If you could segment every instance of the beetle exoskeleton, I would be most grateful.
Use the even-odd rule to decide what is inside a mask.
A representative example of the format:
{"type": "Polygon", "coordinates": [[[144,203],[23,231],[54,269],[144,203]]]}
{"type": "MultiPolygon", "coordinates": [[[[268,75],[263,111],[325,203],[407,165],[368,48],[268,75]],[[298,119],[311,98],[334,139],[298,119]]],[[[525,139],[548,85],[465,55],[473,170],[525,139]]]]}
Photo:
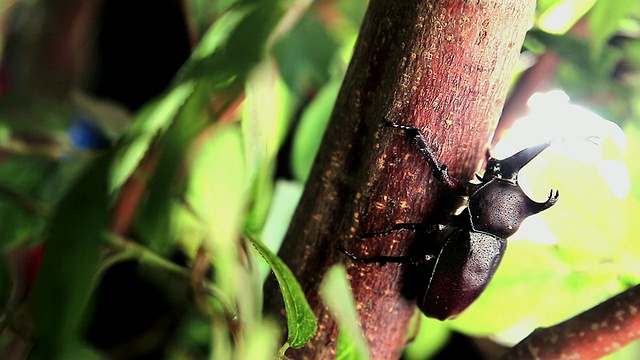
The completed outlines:
{"type": "Polygon", "coordinates": [[[447,224],[429,224],[397,223],[389,230],[380,233],[360,234],[361,238],[381,237],[400,230],[420,231],[423,236],[415,241],[431,241],[438,249],[432,253],[411,254],[404,256],[379,256],[368,258],[361,258],[340,247],[342,251],[353,260],[365,263],[395,263],[416,265],[429,263],[422,267],[425,272],[419,279],[429,279],[416,285],[418,307],[428,316],[442,320],[456,317],[476,300],[490,282],[506,250],[506,238],[514,234],[525,219],[554,205],[560,194],[551,190],[549,197],[543,204],[530,199],[519,186],[517,178],[519,170],[551,144],[546,143],[527,148],[505,159],[488,158],[486,170],[478,184],[463,185],[448,173],[447,166],[438,161],[433,150],[428,147],[421,131],[414,127],[392,123],[385,120],[382,125],[403,130],[414,139],[436,178],[450,190],[462,196],[468,197],[468,207],[457,215],[453,215],[447,224]]]}
{"type": "Polygon", "coordinates": [[[506,240],[502,238],[485,233],[465,230],[458,228],[451,233],[435,258],[435,263],[425,290],[418,294],[418,307],[427,316],[443,320],[457,316],[471,304],[485,289],[496,270],[503,256],[506,246],[506,240]]]}

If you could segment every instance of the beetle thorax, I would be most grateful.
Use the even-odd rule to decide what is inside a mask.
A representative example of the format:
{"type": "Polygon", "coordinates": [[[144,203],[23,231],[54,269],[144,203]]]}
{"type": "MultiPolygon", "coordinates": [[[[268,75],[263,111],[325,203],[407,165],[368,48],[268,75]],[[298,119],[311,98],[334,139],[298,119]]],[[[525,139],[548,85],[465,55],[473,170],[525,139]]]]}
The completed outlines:
{"type": "Polygon", "coordinates": [[[516,182],[495,178],[482,186],[469,197],[469,212],[473,229],[495,235],[504,238],[508,237],[515,233],[524,219],[530,215],[528,204],[532,202],[519,186],[516,182]]]}

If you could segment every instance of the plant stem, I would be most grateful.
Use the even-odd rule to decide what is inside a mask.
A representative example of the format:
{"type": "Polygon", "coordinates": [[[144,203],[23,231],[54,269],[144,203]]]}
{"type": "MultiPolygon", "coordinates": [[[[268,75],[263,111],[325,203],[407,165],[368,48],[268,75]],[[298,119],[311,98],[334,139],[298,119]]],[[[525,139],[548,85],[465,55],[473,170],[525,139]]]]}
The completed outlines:
{"type": "Polygon", "coordinates": [[[12,189],[5,186],[0,185],[0,197],[5,198],[21,208],[43,217],[47,217],[51,214],[51,210],[49,206],[41,202],[19,193],[12,189]]]}
{"type": "MultiPolygon", "coordinates": [[[[127,260],[137,260],[139,263],[149,265],[161,269],[179,277],[193,285],[196,291],[202,291],[218,301],[222,308],[230,328],[234,332],[238,331],[239,319],[237,309],[232,302],[218,287],[206,280],[192,281],[192,273],[191,269],[175,264],[145,247],[135,242],[113,234],[109,234],[106,238],[108,244],[117,249],[119,253],[113,255],[105,261],[105,265],[110,266],[117,262],[127,260]]],[[[103,265],[98,273],[103,272],[107,267],[103,265]]]]}

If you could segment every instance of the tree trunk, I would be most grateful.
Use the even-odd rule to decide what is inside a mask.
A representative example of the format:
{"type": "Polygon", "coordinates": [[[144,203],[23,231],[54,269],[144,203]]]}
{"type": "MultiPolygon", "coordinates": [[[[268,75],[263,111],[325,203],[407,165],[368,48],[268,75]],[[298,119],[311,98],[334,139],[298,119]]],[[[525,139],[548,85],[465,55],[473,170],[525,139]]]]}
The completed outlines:
{"type": "MultiPolygon", "coordinates": [[[[406,231],[380,238],[360,239],[357,234],[384,231],[397,222],[420,222],[440,220],[452,213],[460,203],[460,197],[450,193],[435,179],[413,142],[396,129],[382,128],[382,118],[422,129],[429,144],[454,176],[463,181],[471,179],[482,160],[501,111],[513,71],[535,4],[534,0],[463,0],[399,1],[371,0],[354,54],[309,179],[279,255],[297,276],[319,321],[319,333],[307,346],[299,350],[291,349],[286,354],[294,358],[329,359],[334,357],[338,329],[318,295],[318,287],[327,269],[335,263],[346,263],[364,335],[369,343],[372,359],[398,359],[406,341],[409,323],[415,308],[415,301],[408,298],[403,284],[404,266],[354,263],[336,248],[339,243],[361,257],[381,255],[397,256],[408,254],[414,234],[406,231]]],[[[275,283],[269,282],[265,294],[273,294],[270,309],[282,309],[275,283]]]]}

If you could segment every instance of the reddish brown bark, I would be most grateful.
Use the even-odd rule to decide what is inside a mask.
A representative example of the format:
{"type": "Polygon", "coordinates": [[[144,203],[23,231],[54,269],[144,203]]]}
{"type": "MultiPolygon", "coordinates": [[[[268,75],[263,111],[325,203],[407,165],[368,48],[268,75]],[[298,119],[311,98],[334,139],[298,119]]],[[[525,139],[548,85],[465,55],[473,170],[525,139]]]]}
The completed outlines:
{"type": "Polygon", "coordinates": [[[597,359],[614,352],[634,340],[640,338],[640,284],[630,289],[573,318],[552,327],[538,329],[503,356],[501,360],[517,359],[521,360],[534,359],[597,359]]]}
{"type": "MultiPolygon", "coordinates": [[[[407,254],[412,237],[409,231],[378,239],[360,239],[356,234],[386,230],[396,222],[421,222],[448,214],[459,205],[459,198],[446,190],[436,181],[413,143],[396,130],[381,128],[381,118],[421,128],[442,162],[448,165],[452,174],[462,180],[471,179],[483,157],[501,110],[512,72],[536,1],[507,0],[465,1],[458,0],[398,1],[372,0],[369,6],[350,66],[308,182],[280,253],[301,282],[311,306],[319,318],[319,332],[312,342],[300,350],[291,349],[286,354],[294,358],[329,359],[335,356],[337,328],[318,295],[318,286],[329,266],[339,262],[346,263],[363,330],[373,359],[398,359],[405,344],[410,319],[416,304],[402,294],[403,267],[354,264],[335,248],[341,242],[359,256],[407,254]]],[[[276,284],[268,283],[266,293],[274,294],[272,307],[279,308],[276,284]]]]}

